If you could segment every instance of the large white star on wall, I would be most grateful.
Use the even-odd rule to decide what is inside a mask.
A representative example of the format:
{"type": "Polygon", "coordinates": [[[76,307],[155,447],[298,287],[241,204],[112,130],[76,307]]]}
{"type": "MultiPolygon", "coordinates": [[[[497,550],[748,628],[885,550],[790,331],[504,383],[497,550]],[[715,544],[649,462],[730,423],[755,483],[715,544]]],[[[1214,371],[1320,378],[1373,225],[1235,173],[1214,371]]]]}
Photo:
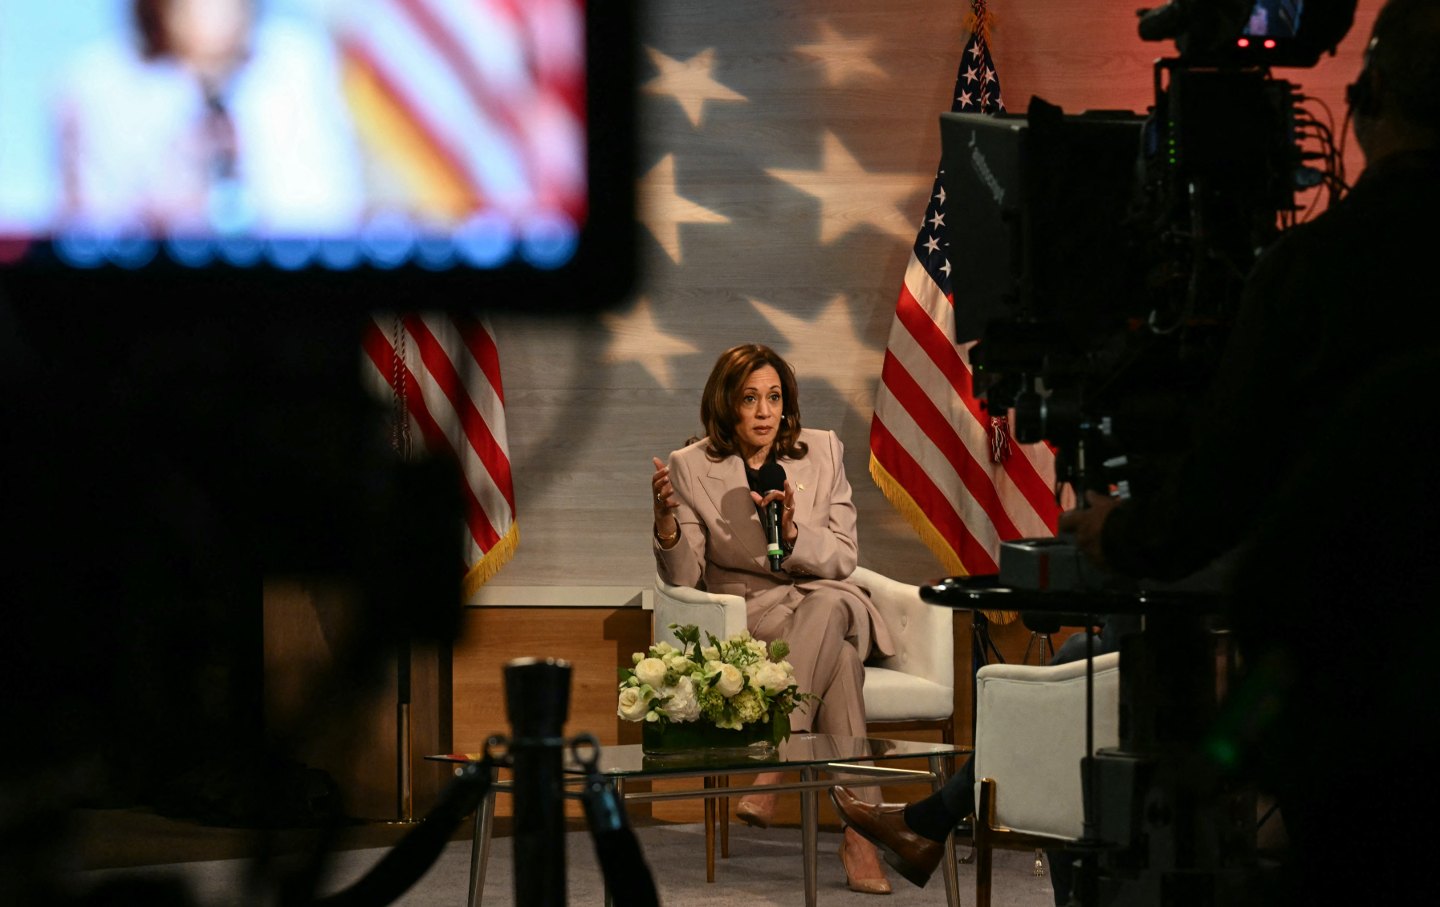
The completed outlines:
{"type": "Polygon", "coordinates": [[[885,72],[870,56],[871,47],[875,43],[873,38],[845,38],[827,22],[822,20],[819,24],[820,36],[814,44],[797,45],[795,49],[798,53],[819,59],[826,73],[826,82],[829,87],[837,87],[848,81],[862,81],[885,77],[885,72]]]}
{"type": "Polygon", "coordinates": [[[868,172],[846,149],[835,134],[826,130],[821,165],[819,170],[767,169],[767,173],[819,199],[821,203],[820,240],[823,244],[842,236],[855,226],[869,224],[884,232],[913,240],[916,225],[901,204],[916,192],[922,181],[913,174],[880,174],[868,172]]]}
{"type": "Polygon", "coordinates": [[[836,296],[814,321],[800,318],[753,298],[749,302],[781,335],[789,346],[784,356],[795,369],[802,384],[818,379],[828,382],[841,396],[847,398],[860,417],[867,418],[873,413],[873,396],[869,394],[854,395],[857,384],[871,390],[883,363],[883,351],[869,348],[857,333],[845,296],[836,296]]]}
{"type": "Polygon", "coordinates": [[[623,314],[605,313],[600,318],[610,333],[610,340],[601,360],[607,364],[634,362],[646,370],[663,389],[673,389],[670,359],[676,356],[688,355],[700,352],[696,346],[667,334],[656,324],[649,299],[642,296],[630,311],[623,314]]]}
{"type": "Polygon", "coordinates": [[[642,86],[646,93],[673,97],[681,106],[693,126],[699,126],[704,103],[709,100],[746,101],[746,97],[719,83],[712,76],[715,52],[713,48],[706,49],[685,61],[680,61],[648,46],[645,50],[660,73],[642,86]]]}
{"type": "Polygon", "coordinates": [[[729,218],[679,196],[675,189],[674,154],[668,154],[639,180],[639,203],[642,220],[675,264],[680,264],[681,256],[678,227],[682,223],[729,223],[729,218]]]}

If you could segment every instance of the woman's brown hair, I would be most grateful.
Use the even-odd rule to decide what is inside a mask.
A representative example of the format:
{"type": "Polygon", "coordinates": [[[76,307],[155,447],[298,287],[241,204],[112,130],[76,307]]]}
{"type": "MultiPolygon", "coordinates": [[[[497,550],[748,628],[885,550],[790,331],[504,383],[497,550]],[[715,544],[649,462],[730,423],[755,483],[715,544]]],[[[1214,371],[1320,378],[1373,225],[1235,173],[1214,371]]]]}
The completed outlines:
{"type": "MultiPolygon", "coordinates": [[[[175,0],[132,0],[131,9],[133,22],[139,39],[141,56],[148,61],[176,54],[178,50],[173,45],[169,29],[169,20],[173,13],[172,6],[175,0]]],[[[252,0],[247,5],[251,14],[256,12],[256,3],[252,0]]]]}
{"type": "Polygon", "coordinates": [[[770,457],[804,458],[809,446],[799,440],[801,429],[797,384],[792,367],[768,346],[752,343],[735,346],[721,354],[713,367],[702,394],[700,417],[708,438],[707,456],[716,462],[739,452],[735,431],[739,403],[744,382],[758,368],[768,365],[775,369],[780,378],[782,397],[782,415],[770,457]]]}
{"type": "Polygon", "coordinates": [[[153,59],[173,53],[165,23],[170,0],[132,0],[132,15],[140,39],[142,56],[146,59],[153,59]]]}

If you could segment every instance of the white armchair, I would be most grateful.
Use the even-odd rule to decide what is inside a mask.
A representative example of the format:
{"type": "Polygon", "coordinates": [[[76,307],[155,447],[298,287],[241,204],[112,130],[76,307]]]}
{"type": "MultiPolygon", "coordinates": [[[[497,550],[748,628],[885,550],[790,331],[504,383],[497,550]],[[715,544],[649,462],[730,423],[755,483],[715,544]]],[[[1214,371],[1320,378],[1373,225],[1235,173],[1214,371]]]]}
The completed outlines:
{"type": "MultiPolygon", "coordinates": [[[[977,672],[976,725],[973,760],[977,804],[973,843],[976,855],[976,907],[989,907],[992,849],[1057,849],[1084,836],[1084,808],[1081,760],[1087,753],[1086,726],[1086,662],[1082,660],[1053,666],[990,664],[977,672]]],[[[1093,659],[1093,744],[1096,749],[1118,745],[1120,655],[1113,652],[1093,659]]]]}
{"type": "MultiPolygon", "coordinates": [[[[896,654],[865,666],[864,699],[868,723],[907,729],[924,727],[940,729],[944,742],[954,743],[953,715],[954,681],[953,610],[922,602],[917,586],[901,583],[863,567],[857,567],[848,580],[867,590],[891,632],[896,654]]],[[[746,629],[746,606],[742,596],[704,592],[693,588],[669,585],[656,576],[653,632],[655,640],[679,644],[668,626],[692,624],[723,639],[746,629]]]]}

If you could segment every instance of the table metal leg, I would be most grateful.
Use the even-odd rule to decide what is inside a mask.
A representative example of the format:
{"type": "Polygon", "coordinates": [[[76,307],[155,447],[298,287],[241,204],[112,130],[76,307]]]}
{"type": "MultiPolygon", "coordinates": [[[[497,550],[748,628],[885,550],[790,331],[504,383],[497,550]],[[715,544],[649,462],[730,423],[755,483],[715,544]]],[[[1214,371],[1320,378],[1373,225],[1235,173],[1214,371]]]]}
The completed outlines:
{"type": "MultiPolygon", "coordinates": [[[[818,790],[811,788],[800,791],[802,838],[804,857],[804,879],[806,907],[815,907],[817,900],[818,800],[818,790]]],[[[805,782],[814,781],[818,776],[817,768],[810,766],[806,766],[801,769],[801,779],[805,782]]]]}
{"type": "MultiPolygon", "coordinates": [[[[605,878],[602,868],[601,879],[602,877],[603,899],[604,907],[614,907],[614,894],[605,878]]],[[[615,800],[623,807],[625,802],[624,778],[620,778],[613,781],[613,787],[615,800]]]]}
{"type": "MultiPolygon", "coordinates": [[[[729,849],[729,796],[722,796],[718,800],[717,809],[719,816],[720,853],[721,857],[726,859],[730,856],[729,849]]],[[[720,788],[729,788],[730,775],[719,776],[717,783],[720,788]]]]}
{"type": "Polygon", "coordinates": [[[496,772],[492,768],[491,779],[492,787],[486,794],[476,812],[470,864],[470,883],[467,903],[469,907],[477,907],[481,902],[493,834],[496,793],[493,787],[496,772]]]}
{"type": "MultiPolygon", "coordinates": [[[[942,862],[942,875],[944,882],[947,904],[951,907],[960,907],[959,883],[954,838],[953,834],[946,837],[942,862]]],[[[932,790],[938,792],[943,786],[946,780],[946,757],[932,756],[928,758],[932,781],[932,790]]]]}
{"type": "Polygon", "coordinates": [[[716,787],[716,777],[706,775],[703,780],[706,793],[703,799],[705,841],[705,855],[706,879],[707,883],[714,883],[715,877],[716,798],[710,795],[716,787]]]}

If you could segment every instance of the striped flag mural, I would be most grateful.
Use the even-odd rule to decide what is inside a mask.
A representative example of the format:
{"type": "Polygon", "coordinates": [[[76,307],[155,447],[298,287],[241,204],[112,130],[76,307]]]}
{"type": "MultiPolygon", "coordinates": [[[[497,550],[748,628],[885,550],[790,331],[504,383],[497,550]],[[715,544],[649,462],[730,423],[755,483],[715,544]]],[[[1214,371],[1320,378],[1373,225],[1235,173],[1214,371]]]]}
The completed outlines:
{"type": "Polygon", "coordinates": [[[453,224],[486,210],[504,213],[563,212],[576,222],[583,222],[586,193],[583,0],[352,0],[344,6],[338,37],[343,56],[345,89],[358,130],[381,172],[371,176],[376,193],[410,214],[453,224]]]}
{"type": "Polygon", "coordinates": [[[376,391],[397,404],[396,442],[402,456],[413,456],[412,443],[429,453],[457,457],[463,478],[465,559],[464,591],[468,599],[512,557],[519,537],[506,433],[504,401],[497,346],[489,324],[483,317],[439,314],[374,315],[363,336],[364,355],[371,367],[366,370],[376,391]]]}
{"type": "MultiPolygon", "coordinates": [[[[967,250],[951,248],[946,218],[964,217],[966,212],[948,210],[942,180],[937,172],[928,208],[906,269],[886,350],[870,436],[870,475],[893,505],[903,514],[951,575],[996,574],[1000,542],[1018,538],[1052,536],[1059,511],[1054,492],[1054,455],[1046,445],[1017,445],[1009,435],[1007,420],[990,416],[973,396],[967,344],[955,344],[955,310],[963,302],[967,250]]],[[[952,111],[990,114],[1003,109],[999,82],[986,40],[987,18],[984,0],[975,0],[970,37],[959,65],[952,111]]]]}

